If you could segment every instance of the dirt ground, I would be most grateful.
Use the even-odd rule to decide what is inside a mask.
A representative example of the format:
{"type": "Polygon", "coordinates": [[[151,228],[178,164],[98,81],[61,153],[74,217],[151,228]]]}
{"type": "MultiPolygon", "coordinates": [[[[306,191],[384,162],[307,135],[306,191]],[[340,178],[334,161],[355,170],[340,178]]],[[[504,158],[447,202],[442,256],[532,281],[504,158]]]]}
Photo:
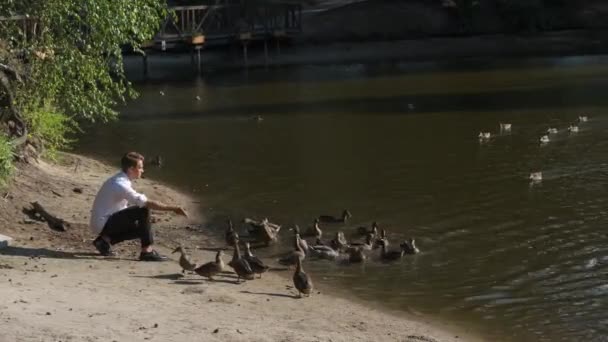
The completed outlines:
{"type": "MultiPolygon", "coordinates": [[[[118,257],[104,258],[97,255],[87,225],[90,207],[96,191],[105,178],[116,172],[114,168],[85,157],[64,154],[59,163],[43,162],[21,165],[9,187],[0,192],[0,233],[15,238],[10,247],[0,251],[0,341],[286,341],[473,341],[480,340],[437,322],[429,322],[421,317],[408,317],[371,308],[366,305],[333,296],[323,289],[316,289],[310,298],[298,299],[291,283],[290,271],[273,267],[271,259],[267,261],[273,268],[261,278],[236,285],[236,275],[228,271],[211,282],[193,274],[182,275],[174,253],[172,262],[148,263],[136,261],[139,251],[136,243],[119,244],[118,257]],[[51,213],[67,221],[67,232],[54,232],[47,224],[28,217],[22,210],[35,200],[51,213]]],[[[210,236],[201,233],[206,224],[196,214],[200,205],[187,196],[148,179],[136,181],[135,188],[167,203],[184,203],[191,215],[188,219],[176,217],[169,214],[155,215],[158,249],[165,253],[178,244],[187,245],[195,261],[204,262],[211,260],[220,244],[210,236]]],[[[232,251],[226,251],[225,262],[229,261],[232,251]]]]}

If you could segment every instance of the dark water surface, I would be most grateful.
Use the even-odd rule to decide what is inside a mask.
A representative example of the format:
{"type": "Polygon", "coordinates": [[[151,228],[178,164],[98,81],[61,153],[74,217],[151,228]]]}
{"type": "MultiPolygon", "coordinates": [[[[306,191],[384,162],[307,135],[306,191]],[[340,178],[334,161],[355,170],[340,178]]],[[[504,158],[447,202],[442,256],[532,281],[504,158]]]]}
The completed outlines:
{"type": "MultiPolygon", "coordinates": [[[[138,150],[147,155],[163,155],[166,164],[160,169],[147,169],[148,175],[201,195],[207,217],[270,217],[272,221],[305,227],[319,214],[337,214],[346,207],[354,214],[351,223],[326,228],[326,237],[341,228],[349,235],[358,226],[377,220],[393,242],[415,235],[422,253],[391,265],[371,261],[362,266],[341,266],[325,261],[307,262],[306,266],[317,282],[348,290],[359,298],[378,302],[390,308],[429,315],[479,329],[490,340],[525,341],[599,341],[608,340],[608,240],[607,236],[608,94],[608,57],[574,57],[498,63],[474,61],[451,64],[397,64],[306,66],[292,68],[213,73],[195,79],[184,72],[171,81],[161,81],[164,71],[157,68],[157,79],[135,83],[142,96],[123,109],[123,122],[93,128],[82,139],[77,151],[114,162],[125,150],[138,150]],[[561,129],[544,147],[539,144],[539,138],[549,126],[561,129]],[[575,135],[565,129],[583,114],[590,116],[575,135]],[[496,134],[489,142],[480,144],[476,135],[483,130],[496,134]],[[544,180],[531,185],[528,175],[542,169],[544,180]],[[499,134],[499,122],[513,123],[511,133],[499,134]],[[251,119],[254,115],[263,115],[261,123],[251,119]]],[[[266,255],[276,255],[290,244],[289,232],[285,232],[281,245],[270,248],[266,255]]]]}

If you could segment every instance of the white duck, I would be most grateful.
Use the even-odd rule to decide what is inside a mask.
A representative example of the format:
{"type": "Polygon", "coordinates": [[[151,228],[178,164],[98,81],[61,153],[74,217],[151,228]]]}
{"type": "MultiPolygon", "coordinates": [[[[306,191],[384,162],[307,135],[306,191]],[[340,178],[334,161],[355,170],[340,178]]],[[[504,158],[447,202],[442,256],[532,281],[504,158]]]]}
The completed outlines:
{"type": "Polygon", "coordinates": [[[542,179],[542,172],[532,172],[529,177],[530,180],[535,181],[541,181],[542,179]]]}
{"type": "Polygon", "coordinates": [[[579,116],[578,118],[579,122],[587,122],[588,120],[588,116],[584,115],[583,116],[579,116]]]}
{"type": "Polygon", "coordinates": [[[545,144],[550,142],[549,136],[548,135],[544,135],[540,137],[540,142],[541,144],[545,144]]]}
{"type": "Polygon", "coordinates": [[[547,133],[550,134],[556,134],[558,133],[558,129],[556,128],[551,128],[551,127],[547,129],[547,133]]]}
{"type": "Polygon", "coordinates": [[[512,124],[510,123],[500,123],[500,130],[503,131],[510,131],[512,127],[512,124]]]}
{"type": "Polygon", "coordinates": [[[576,133],[579,132],[579,127],[574,125],[570,125],[572,126],[569,126],[568,131],[572,133],[576,133]]]}
{"type": "Polygon", "coordinates": [[[486,140],[491,138],[491,133],[489,132],[480,132],[478,136],[480,140],[482,140],[486,139],[486,140]]]}

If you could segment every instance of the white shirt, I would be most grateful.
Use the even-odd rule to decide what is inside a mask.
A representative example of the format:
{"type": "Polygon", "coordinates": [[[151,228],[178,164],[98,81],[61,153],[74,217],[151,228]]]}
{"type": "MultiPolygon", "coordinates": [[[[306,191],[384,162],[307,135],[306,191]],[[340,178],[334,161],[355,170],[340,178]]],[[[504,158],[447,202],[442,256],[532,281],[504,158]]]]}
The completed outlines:
{"type": "Polygon", "coordinates": [[[100,234],[110,216],[119,211],[126,208],[130,205],[136,205],[140,207],[145,207],[148,197],[135,191],[132,187],[132,183],[126,174],[122,171],[106,180],[96,195],[91,212],[90,227],[92,232],[96,234],[100,234]]]}

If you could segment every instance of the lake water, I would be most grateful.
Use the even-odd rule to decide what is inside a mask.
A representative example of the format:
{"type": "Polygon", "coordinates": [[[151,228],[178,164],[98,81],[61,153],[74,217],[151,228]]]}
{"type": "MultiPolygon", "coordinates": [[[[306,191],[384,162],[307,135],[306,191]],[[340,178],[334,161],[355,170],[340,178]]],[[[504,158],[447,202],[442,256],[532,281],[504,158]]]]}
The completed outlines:
{"type": "MultiPolygon", "coordinates": [[[[115,162],[125,150],[137,150],[148,156],[163,155],[164,167],[146,169],[148,175],[199,195],[210,220],[229,215],[236,221],[245,217],[266,218],[289,226],[295,223],[306,228],[318,214],[338,214],[346,207],[354,215],[347,225],[325,226],[326,237],[340,229],[348,233],[375,220],[388,231],[392,243],[413,235],[423,253],[389,265],[372,260],[363,265],[340,266],[327,261],[307,261],[307,269],[318,283],[342,289],[361,299],[374,301],[390,308],[427,315],[477,329],[489,340],[524,341],[602,341],[608,339],[608,210],[607,179],[608,153],[608,57],[571,57],[498,62],[468,61],[451,64],[408,64],[404,63],[309,66],[263,70],[212,72],[199,78],[170,58],[158,63],[150,81],[137,80],[138,70],[132,75],[142,96],[122,109],[123,121],[90,129],[82,138],[77,151],[115,162]],[[566,128],[584,114],[589,117],[577,133],[568,133],[566,128]],[[542,146],[539,139],[550,126],[561,130],[542,146]],[[531,183],[528,178],[532,171],[543,171],[543,182],[531,183]],[[479,131],[491,131],[492,139],[481,144],[477,137],[479,131]],[[500,121],[513,124],[511,132],[499,132],[500,121]],[[251,119],[261,114],[263,122],[251,119]]],[[[274,256],[289,247],[291,239],[286,231],[280,244],[259,252],[274,256]]]]}

